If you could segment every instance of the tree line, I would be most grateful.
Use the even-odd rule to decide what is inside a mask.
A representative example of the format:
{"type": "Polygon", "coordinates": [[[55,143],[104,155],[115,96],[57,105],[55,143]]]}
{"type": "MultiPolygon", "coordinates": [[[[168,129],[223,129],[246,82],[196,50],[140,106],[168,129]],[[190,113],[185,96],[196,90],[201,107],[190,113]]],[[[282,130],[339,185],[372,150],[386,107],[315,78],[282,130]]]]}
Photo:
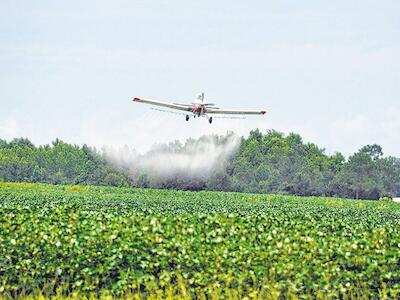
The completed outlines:
{"type": "MultiPolygon", "coordinates": [[[[36,146],[25,138],[15,139],[9,142],[0,139],[0,180],[15,182],[41,182],[57,184],[77,184],[169,188],[191,190],[210,190],[261,193],[283,193],[296,195],[333,196],[361,199],[377,199],[382,196],[393,196],[400,195],[400,159],[395,157],[387,157],[383,155],[382,147],[378,145],[367,145],[346,159],[340,152],[330,155],[313,143],[305,143],[299,134],[291,133],[286,136],[282,133],[272,130],[263,133],[258,129],[251,132],[247,138],[242,137],[236,150],[218,159],[212,171],[198,176],[189,176],[184,172],[174,172],[168,176],[162,176],[143,170],[135,170],[135,165],[131,166],[117,165],[109,161],[103,153],[86,145],[80,146],[68,144],[57,139],[50,145],[36,146]]],[[[177,142],[162,146],[165,152],[185,153],[204,138],[190,139],[183,145],[177,142]]],[[[213,136],[213,141],[218,145],[231,142],[231,132],[224,136],[213,136]]]]}
{"type": "Polygon", "coordinates": [[[26,138],[20,138],[7,142],[0,139],[0,180],[10,182],[38,182],[56,184],[85,184],[98,185],[129,186],[128,176],[119,170],[117,170],[112,166],[97,152],[95,148],[91,148],[86,145],[80,146],[69,144],[57,139],[50,145],[46,145],[37,147],[26,138]]]}
{"type": "Polygon", "coordinates": [[[292,133],[286,136],[281,133],[272,130],[263,135],[258,129],[251,132],[247,139],[242,139],[240,149],[227,169],[226,182],[219,186],[229,186],[233,190],[249,192],[280,192],[297,195],[318,195],[336,196],[360,199],[376,199],[382,196],[395,196],[400,194],[400,159],[393,157],[384,157],[382,147],[378,145],[366,145],[347,159],[339,152],[328,156],[323,149],[312,143],[304,143],[300,135],[292,133]]]}

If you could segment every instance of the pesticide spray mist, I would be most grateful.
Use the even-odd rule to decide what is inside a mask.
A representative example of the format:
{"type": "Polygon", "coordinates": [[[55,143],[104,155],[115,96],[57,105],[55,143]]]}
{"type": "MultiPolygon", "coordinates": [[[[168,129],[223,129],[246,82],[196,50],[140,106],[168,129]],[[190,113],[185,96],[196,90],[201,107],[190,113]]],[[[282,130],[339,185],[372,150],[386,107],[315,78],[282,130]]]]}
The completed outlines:
{"type": "Polygon", "coordinates": [[[113,164],[118,167],[127,170],[134,184],[138,186],[161,187],[190,188],[200,188],[206,184],[212,175],[225,170],[230,158],[236,153],[240,143],[240,139],[232,133],[228,133],[224,136],[210,135],[202,137],[198,139],[189,139],[183,144],[177,141],[164,145],[155,145],[147,153],[141,154],[132,149],[127,146],[121,149],[115,149],[111,147],[107,147],[103,148],[105,157],[113,164]]]}

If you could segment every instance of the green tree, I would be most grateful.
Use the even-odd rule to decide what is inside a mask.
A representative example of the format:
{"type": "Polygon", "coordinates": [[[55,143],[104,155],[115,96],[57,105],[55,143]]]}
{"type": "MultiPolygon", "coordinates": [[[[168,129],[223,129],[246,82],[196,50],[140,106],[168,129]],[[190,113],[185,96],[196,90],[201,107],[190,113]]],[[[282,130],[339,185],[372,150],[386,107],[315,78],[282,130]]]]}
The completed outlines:
{"type": "Polygon", "coordinates": [[[368,154],[373,160],[377,160],[381,158],[383,155],[382,147],[380,145],[374,144],[372,145],[367,145],[361,148],[360,152],[362,152],[368,154]]]}
{"type": "Polygon", "coordinates": [[[352,197],[356,199],[363,198],[378,198],[380,191],[378,173],[375,163],[369,153],[362,151],[360,151],[350,157],[348,161],[344,166],[338,177],[339,179],[339,185],[343,188],[342,192],[348,193],[352,197]]]}

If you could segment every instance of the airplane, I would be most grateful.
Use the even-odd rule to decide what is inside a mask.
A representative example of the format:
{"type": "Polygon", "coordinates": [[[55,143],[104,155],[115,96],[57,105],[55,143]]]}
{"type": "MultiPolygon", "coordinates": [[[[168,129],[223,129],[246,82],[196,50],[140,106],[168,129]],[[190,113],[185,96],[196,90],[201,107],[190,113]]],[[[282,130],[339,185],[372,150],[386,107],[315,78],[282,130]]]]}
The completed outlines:
{"type": "Polygon", "coordinates": [[[134,102],[144,103],[178,110],[188,112],[183,114],[187,116],[185,117],[186,121],[189,121],[190,117],[196,118],[197,117],[206,117],[211,125],[213,118],[211,115],[220,114],[225,115],[263,115],[267,112],[264,110],[259,111],[253,110],[241,110],[221,109],[217,107],[212,103],[204,103],[204,93],[200,93],[196,98],[193,103],[189,104],[172,103],[136,97],[132,98],[134,102]]]}

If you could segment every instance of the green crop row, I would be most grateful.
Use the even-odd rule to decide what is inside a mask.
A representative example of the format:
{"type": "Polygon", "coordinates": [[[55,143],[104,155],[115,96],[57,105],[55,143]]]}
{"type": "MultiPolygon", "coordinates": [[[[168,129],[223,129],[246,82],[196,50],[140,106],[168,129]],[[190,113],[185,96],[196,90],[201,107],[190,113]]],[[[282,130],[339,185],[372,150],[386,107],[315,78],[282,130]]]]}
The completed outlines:
{"type": "Polygon", "coordinates": [[[75,292],[86,294],[109,292],[116,296],[138,291],[145,296],[149,286],[156,286],[164,292],[184,281],[189,295],[210,295],[216,290],[241,290],[239,298],[257,291],[265,290],[276,297],[280,294],[341,297],[349,293],[356,295],[360,290],[365,297],[378,297],[383,290],[394,298],[400,289],[400,209],[399,204],[324,198],[208,192],[189,192],[141,189],[126,189],[94,187],[70,187],[43,185],[0,184],[0,295],[11,297],[43,291],[50,295],[60,292],[65,295],[75,292]]]}

